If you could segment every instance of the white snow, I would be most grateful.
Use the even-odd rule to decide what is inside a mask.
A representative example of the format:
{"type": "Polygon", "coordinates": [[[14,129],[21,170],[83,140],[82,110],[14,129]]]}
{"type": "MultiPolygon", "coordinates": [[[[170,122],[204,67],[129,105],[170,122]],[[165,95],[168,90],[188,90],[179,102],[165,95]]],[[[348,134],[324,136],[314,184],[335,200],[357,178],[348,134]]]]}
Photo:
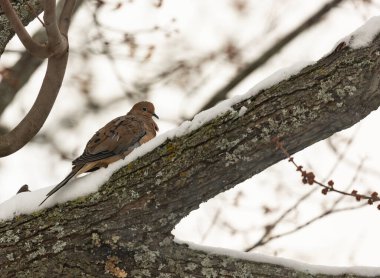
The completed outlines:
{"type": "Polygon", "coordinates": [[[375,16],[370,19],[363,25],[357,29],[349,35],[338,41],[333,50],[341,43],[344,42],[350,47],[354,49],[362,48],[368,46],[380,32],[380,16],[375,16]]]}
{"type": "Polygon", "coordinates": [[[190,249],[202,251],[211,254],[223,255],[235,258],[240,259],[264,263],[280,265],[304,272],[308,273],[312,275],[318,274],[335,275],[340,275],[348,273],[365,276],[374,277],[380,275],[380,267],[367,267],[363,266],[347,267],[342,267],[326,266],[309,264],[289,259],[271,256],[255,253],[250,253],[233,250],[229,249],[213,247],[195,244],[195,243],[184,241],[175,238],[174,241],[179,244],[184,244],[188,245],[190,249]]]}
{"type": "Polygon", "coordinates": [[[243,116],[246,112],[247,111],[247,107],[243,106],[240,108],[238,115],[239,113],[239,117],[243,116]]]}

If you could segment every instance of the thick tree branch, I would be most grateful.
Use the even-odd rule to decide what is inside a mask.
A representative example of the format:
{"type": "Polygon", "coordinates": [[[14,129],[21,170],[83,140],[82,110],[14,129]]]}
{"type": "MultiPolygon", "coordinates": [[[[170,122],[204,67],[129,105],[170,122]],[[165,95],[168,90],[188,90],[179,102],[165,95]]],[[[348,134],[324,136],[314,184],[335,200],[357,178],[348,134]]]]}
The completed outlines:
{"type": "Polygon", "coordinates": [[[3,157],[12,154],[21,148],[34,137],[41,128],[50,112],[52,107],[59,92],[66,68],[67,63],[68,53],[58,57],[55,56],[49,57],[46,73],[40,90],[37,98],[31,109],[20,123],[12,130],[6,134],[0,136],[0,157],[3,157]]]}
{"type": "MultiPolygon", "coordinates": [[[[6,134],[0,136],[0,157],[6,156],[15,152],[21,148],[34,137],[41,128],[46,120],[49,114],[57,96],[62,83],[66,68],[68,56],[68,43],[66,35],[61,35],[58,28],[58,23],[56,22],[55,9],[55,1],[46,1],[45,2],[45,11],[44,16],[48,41],[49,56],[47,68],[44,79],[39,92],[37,99],[28,113],[24,118],[13,130],[6,134]]],[[[65,0],[69,1],[73,0],[65,0]]]]}
{"type": "Polygon", "coordinates": [[[309,29],[321,21],[321,19],[345,0],[333,0],[325,5],[313,15],[303,22],[292,31],[280,39],[273,45],[268,49],[258,58],[249,63],[241,70],[224,86],[214,93],[213,97],[201,108],[201,111],[212,107],[227,97],[228,93],[247,77],[278,53],[287,45],[306,30],[309,29]]]}
{"type": "MultiPolygon", "coordinates": [[[[0,83],[0,90],[1,94],[0,103],[0,115],[2,115],[7,107],[13,100],[16,95],[23,86],[27,83],[31,76],[39,66],[43,63],[44,59],[42,59],[32,55],[27,51],[24,51],[21,55],[17,62],[11,67],[6,69],[6,72],[2,75],[2,79],[0,83]]],[[[45,31],[38,33],[38,36],[42,36],[46,37],[45,31]]]]}
{"type": "MultiPolygon", "coordinates": [[[[46,210],[0,223],[0,276],[25,275],[32,273],[37,276],[54,275],[108,277],[112,275],[147,277],[164,277],[237,276],[237,269],[244,270],[247,277],[284,277],[309,276],[307,272],[285,267],[260,263],[192,250],[172,242],[171,231],[180,220],[203,202],[247,179],[283,158],[282,154],[276,150],[270,139],[279,135],[291,154],[356,123],[380,105],[380,35],[369,47],[361,49],[342,48],[305,69],[298,74],[267,89],[233,106],[233,110],[225,113],[192,132],[165,142],[154,150],[113,174],[109,181],[96,193],[46,210]],[[247,109],[243,115],[238,113],[244,105],[247,109]]],[[[336,277],[361,277],[353,274],[342,273],[336,277]]],[[[335,277],[322,274],[314,277],[335,277]]]]}

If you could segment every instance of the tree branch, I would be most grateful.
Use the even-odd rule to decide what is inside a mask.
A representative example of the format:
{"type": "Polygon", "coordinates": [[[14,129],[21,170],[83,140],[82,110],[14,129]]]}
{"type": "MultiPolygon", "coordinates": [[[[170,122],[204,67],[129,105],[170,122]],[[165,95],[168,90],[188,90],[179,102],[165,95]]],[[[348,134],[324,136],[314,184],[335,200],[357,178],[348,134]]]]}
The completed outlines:
{"type": "MultiPolygon", "coordinates": [[[[41,58],[45,58],[48,57],[48,52],[46,47],[36,42],[31,38],[9,1],[10,0],[0,0],[0,5],[4,13],[7,17],[11,23],[14,30],[26,49],[34,55],[41,58]]],[[[49,2],[48,0],[44,2],[49,2]]]]}
{"type": "Polygon", "coordinates": [[[216,92],[213,96],[201,109],[201,111],[208,109],[215,105],[226,98],[228,93],[247,77],[273,57],[275,55],[280,52],[283,47],[284,47],[305,31],[320,22],[320,20],[334,8],[346,0],[332,0],[332,1],[323,6],[323,7],[292,31],[284,36],[277,42],[264,52],[260,57],[249,63],[241,70],[224,86],[216,92]]]}
{"type": "Polygon", "coordinates": [[[58,57],[49,57],[47,68],[43,82],[37,98],[31,109],[21,122],[12,130],[6,134],[0,136],[0,157],[3,157],[12,154],[21,148],[34,137],[41,128],[50,112],[60,89],[64,75],[67,63],[68,53],[58,57]]]}
{"type": "MultiPolygon", "coordinates": [[[[20,17],[23,24],[26,25],[31,21],[36,18],[37,15],[42,12],[43,9],[40,0],[20,0],[14,3],[13,2],[13,7],[16,12],[20,17]]],[[[2,54],[9,40],[13,37],[15,33],[7,17],[3,11],[0,14],[0,31],[2,35],[0,39],[0,54],[2,54]]]]}
{"type": "Polygon", "coordinates": [[[60,32],[64,35],[67,36],[68,29],[70,24],[70,21],[76,5],[75,6],[76,2],[75,0],[66,0],[63,7],[58,24],[60,32]]]}
{"type": "MultiPolygon", "coordinates": [[[[144,277],[208,276],[213,277],[235,275],[239,269],[245,271],[245,275],[273,277],[308,276],[310,272],[277,265],[272,265],[192,250],[172,242],[171,231],[181,219],[205,201],[258,173],[283,158],[271,141],[274,136],[281,137],[291,154],[354,124],[380,106],[380,35],[369,47],[360,49],[343,48],[307,67],[298,74],[236,104],[224,114],[219,116],[190,133],[166,141],[154,150],[117,171],[98,192],[55,207],[0,223],[0,276],[28,275],[32,273],[36,276],[52,275],[109,277],[110,273],[117,274],[122,278],[126,275],[144,277]],[[244,105],[246,113],[238,113],[244,105]]],[[[361,277],[346,269],[336,277],[361,277]]],[[[312,274],[316,277],[334,277],[330,274],[312,274]]]]}
{"type": "Polygon", "coordinates": [[[60,34],[59,31],[57,22],[53,22],[55,19],[55,0],[52,5],[53,1],[47,0],[45,3],[45,11],[44,16],[48,40],[49,56],[47,68],[43,82],[37,98],[31,109],[21,122],[10,132],[1,136],[0,137],[0,157],[6,156],[15,152],[21,148],[34,137],[41,128],[46,120],[51,110],[57,96],[62,83],[66,68],[68,56],[68,46],[67,37],[60,34]]]}

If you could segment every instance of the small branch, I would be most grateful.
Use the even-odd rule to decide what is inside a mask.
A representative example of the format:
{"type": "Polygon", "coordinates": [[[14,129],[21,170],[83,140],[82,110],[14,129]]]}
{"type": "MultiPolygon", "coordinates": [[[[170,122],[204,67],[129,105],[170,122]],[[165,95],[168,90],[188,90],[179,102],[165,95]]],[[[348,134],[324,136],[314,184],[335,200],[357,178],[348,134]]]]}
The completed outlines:
{"type": "Polygon", "coordinates": [[[213,217],[210,224],[209,225],[209,226],[205,232],[203,234],[201,238],[201,242],[204,242],[208,236],[212,229],[215,225],[217,221],[221,214],[221,210],[222,209],[218,208],[213,217]]]}
{"type": "Polygon", "coordinates": [[[27,4],[29,8],[32,12],[34,15],[42,25],[44,27],[45,27],[45,23],[41,20],[39,16],[34,9],[29,3],[25,3],[27,4]]]}
{"type": "Polygon", "coordinates": [[[74,0],[66,0],[63,7],[59,20],[58,25],[60,31],[62,35],[67,36],[68,29],[70,24],[71,18],[72,15],[75,7],[76,1],[74,0]]]}
{"type": "MultiPolygon", "coordinates": [[[[359,203],[362,199],[367,200],[368,205],[371,205],[376,202],[380,202],[380,198],[375,190],[369,195],[359,194],[357,190],[352,190],[351,193],[340,190],[335,188],[333,180],[329,180],[327,185],[315,179],[316,178],[314,173],[303,170],[303,166],[297,164],[283,145],[277,136],[272,141],[276,144],[276,148],[282,152],[288,159],[288,161],[294,165],[297,171],[301,172],[302,180],[303,184],[307,184],[311,185],[316,184],[323,188],[321,192],[325,195],[329,192],[335,192],[342,195],[354,197],[359,203]]],[[[380,204],[376,208],[380,210],[380,204]]]]}
{"type": "Polygon", "coordinates": [[[8,0],[0,0],[0,5],[4,13],[7,17],[20,40],[28,51],[29,51],[34,55],[41,58],[45,58],[48,57],[48,52],[46,47],[36,42],[32,39],[28,33],[8,0]]]}
{"type": "Polygon", "coordinates": [[[316,188],[314,188],[314,189],[310,191],[303,196],[299,199],[298,198],[297,202],[290,207],[284,212],[271,224],[265,226],[265,231],[259,239],[255,243],[248,247],[244,249],[245,252],[249,252],[258,247],[263,245],[267,243],[268,241],[269,236],[277,225],[291,212],[295,210],[301,203],[312,195],[316,190],[316,188]]]}
{"type": "Polygon", "coordinates": [[[20,149],[33,138],[42,127],[48,116],[59,92],[66,68],[68,53],[57,57],[49,57],[48,64],[44,80],[37,98],[31,109],[21,122],[10,132],[1,136],[0,137],[0,157],[4,157],[13,153],[20,149]]]}
{"type": "Polygon", "coordinates": [[[313,218],[302,224],[296,227],[295,228],[285,232],[271,236],[267,238],[258,244],[246,249],[245,251],[248,252],[259,246],[265,245],[267,243],[272,240],[292,234],[304,228],[321,219],[329,215],[331,215],[336,213],[343,212],[362,208],[367,204],[361,204],[361,205],[345,207],[345,208],[334,209],[330,209],[313,218]]]}

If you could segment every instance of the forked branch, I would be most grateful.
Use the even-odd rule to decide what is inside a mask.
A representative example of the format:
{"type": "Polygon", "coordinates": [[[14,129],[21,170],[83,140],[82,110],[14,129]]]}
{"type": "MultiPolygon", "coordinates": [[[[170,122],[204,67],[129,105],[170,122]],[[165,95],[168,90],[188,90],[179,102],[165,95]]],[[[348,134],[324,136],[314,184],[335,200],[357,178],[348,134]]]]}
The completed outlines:
{"type": "Polygon", "coordinates": [[[36,135],[43,125],[47,118],[58,94],[65,74],[68,56],[68,46],[67,33],[72,12],[75,5],[76,0],[66,0],[59,22],[58,23],[55,15],[56,7],[55,0],[46,0],[44,10],[45,10],[44,17],[48,39],[47,46],[41,45],[37,43],[31,38],[27,32],[11,6],[9,0],[0,0],[1,7],[11,23],[16,33],[27,49],[31,53],[40,57],[48,57],[48,65],[42,85],[37,98],[31,109],[21,122],[11,131],[4,135],[0,136],[0,156],[3,157],[11,154],[20,149],[36,135]]]}

